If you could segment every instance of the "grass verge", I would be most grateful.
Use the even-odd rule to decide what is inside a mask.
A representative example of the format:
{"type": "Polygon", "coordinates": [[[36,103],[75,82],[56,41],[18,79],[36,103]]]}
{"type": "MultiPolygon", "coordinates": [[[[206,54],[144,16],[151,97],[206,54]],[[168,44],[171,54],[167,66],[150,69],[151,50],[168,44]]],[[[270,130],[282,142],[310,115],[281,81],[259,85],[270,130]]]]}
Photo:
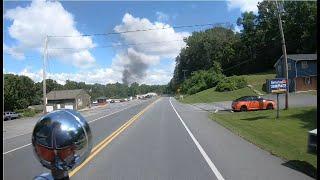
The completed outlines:
{"type": "Polygon", "coordinates": [[[312,177],[316,177],[317,171],[317,154],[312,154],[307,152],[307,132],[316,128],[317,126],[317,111],[316,107],[306,107],[302,108],[292,108],[288,110],[280,110],[280,118],[275,120],[276,111],[258,111],[250,112],[215,114],[210,115],[211,118],[240,136],[273,154],[287,160],[283,165],[287,166],[305,173],[312,177]]]}
{"type": "Polygon", "coordinates": [[[206,103],[224,101],[230,101],[238,98],[242,96],[255,95],[256,95],[250,88],[246,87],[244,88],[232,91],[226,92],[219,92],[215,91],[215,88],[211,88],[197,93],[189,96],[186,96],[182,99],[184,100],[179,100],[180,102],[185,103],[206,103]]]}
{"type": "Polygon", "coordinates": [[[23,109],[21,110],[20,110],[15,111],[21,115],[21,117],[33,117],[39,113],[43,112],[41,110],[29,109],[23,109]]]}

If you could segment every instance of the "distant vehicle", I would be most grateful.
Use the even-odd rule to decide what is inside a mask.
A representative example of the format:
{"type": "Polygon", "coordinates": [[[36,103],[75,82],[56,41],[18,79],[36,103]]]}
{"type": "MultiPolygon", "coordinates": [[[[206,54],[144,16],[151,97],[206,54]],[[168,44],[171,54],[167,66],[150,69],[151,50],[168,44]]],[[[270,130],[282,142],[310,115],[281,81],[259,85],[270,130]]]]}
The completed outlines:
{"type": "Polygon", "coordinates": [[[98,105],[98,102],[97,101],[93,101],[92,105],[94,106],[98,105]]]}
{"type": "Polygon", "coordinates": [[[110,100],[110,103],[115,103],[115,100],[110,100]]]}
{"type": "Polygon", "coordinates": [[[275,101],[256,96],[244,96],[233,101],[231,106],[233,111],[241,111],[258,110],[262,110],[266,109],[271,110],[269,109],[274,109],[276,105],[275,101]]]}
{"type": "Polygon", "coordinates": [[[3,115],[3,119],[5,120],[9,120],[17,118],[19,118],[19,114],[15,113],[16,112],[6,111],[8,112],[4,112],[3,115]]]}

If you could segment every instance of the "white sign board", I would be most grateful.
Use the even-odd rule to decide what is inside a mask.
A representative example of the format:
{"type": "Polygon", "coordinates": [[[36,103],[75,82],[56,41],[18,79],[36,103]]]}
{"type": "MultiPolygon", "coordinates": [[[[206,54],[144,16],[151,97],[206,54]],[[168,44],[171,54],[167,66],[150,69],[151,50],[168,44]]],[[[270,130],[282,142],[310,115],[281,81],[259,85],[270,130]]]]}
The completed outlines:
{"type": "Polygon", "coordinates": [[[72,109],[73,111],[73,105],[65,105],[65,109],[72,109]]]}
{"type": "Polygon", "coordinates": [[[52,112],[53,110],[53,106],[46,106],[46,111],[48,112],[52,112]]]}

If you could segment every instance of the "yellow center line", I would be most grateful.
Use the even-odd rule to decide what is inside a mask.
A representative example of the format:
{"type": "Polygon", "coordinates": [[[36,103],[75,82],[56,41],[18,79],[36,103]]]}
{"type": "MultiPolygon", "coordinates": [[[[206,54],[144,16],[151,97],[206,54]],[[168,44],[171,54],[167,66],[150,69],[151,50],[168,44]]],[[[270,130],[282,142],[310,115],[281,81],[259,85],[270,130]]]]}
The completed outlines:
{"type": "Polygon", "coordinates": [[[161,99],[159,97],[157,100],[150,104],[145,108],[137,114],[134,116],[120,127],[110,135],[103,140],[97,145],[92,149],[91,153],[87,159],[84,162],[74,169],[69,173],[69,177],[71,177],[75,174],[84,166],[89,162],[102,150],[115,138],[122,132],[126,129],[135,121],[144,113],[153,105],[161,99]]]}

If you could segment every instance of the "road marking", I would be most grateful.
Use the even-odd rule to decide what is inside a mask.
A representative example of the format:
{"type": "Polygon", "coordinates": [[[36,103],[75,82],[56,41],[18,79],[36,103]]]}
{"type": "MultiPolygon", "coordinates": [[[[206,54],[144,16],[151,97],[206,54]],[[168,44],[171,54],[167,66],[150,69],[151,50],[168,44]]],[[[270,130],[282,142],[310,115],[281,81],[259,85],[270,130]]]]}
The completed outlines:
{"type": "Polygon", "coordinates": [[[217,178],[219,180],[224,180],[223,176],[221,174],[211,160],[200,144],[189,129],[185,123],[182,119],[179,114],[174,107],[171,101],[171,96],[169,100],[169,101],[173,109],[183,125],[192,139],[195,144],[204,158],[211,169],[217,178]]]}
{"type": "Polygon", "coordinates": [[[21,136],[33,133],[31,132],[27,133],[21,134],[8,138],[2,140],[7,140],[15,138],[21,136]]]}
{"type": "MultiPolygon", "coordinates": [[[[138,105],[142,103],[137,103],[139,104],[135,104],[126,108],[120,110],[112,113],[110,114],[108,114],[104,116],[98,118],[88,122],[89,124],[96,121],[101,119],[112,115],[118,113],[127,109],[138,105]]],[[[21,149],[30,145],[32,144],[30,143],[25,145],[24,145],[20,147],[13,149],[3,153],[3,155],[7,154],[14,151],[21,149]]],[[[25,133],[28,134],[33,133],[31,132],[29,133],[25,133]]],[[[9,138],[7,139],[11,139],[13,138],[9,138]]],[[[19,136],[21,136],[20,134],[19,136]]],[[[18,137],[17,135],[16,137],[18,137]]],[[[6,140],[5,138],[4,140],[6,140]]]]}
{"type": "Polygon", "coordinates": [[[143,114],[153,105],[160,100],[160,98],[150,104],[145,108],[125,123],[119,128],[110,135],[107,137],[92,149],[91,153],[87,159],[81,164],[69,173],[69,177],[71,177],[75,174],[83,167],[89,162],[100,152],[109,144],[113,141],[112,140],[116,138],[119,134],[125,130],[134,122],[143,114]]]}
{"type": "Polygon", "coordinates": [[[30,143],[28,144],[27,144],[23,146],[13,149],[2,154],[4,155],[17,150],[25,147],[31,145],[31,143],[30,143]]]}

